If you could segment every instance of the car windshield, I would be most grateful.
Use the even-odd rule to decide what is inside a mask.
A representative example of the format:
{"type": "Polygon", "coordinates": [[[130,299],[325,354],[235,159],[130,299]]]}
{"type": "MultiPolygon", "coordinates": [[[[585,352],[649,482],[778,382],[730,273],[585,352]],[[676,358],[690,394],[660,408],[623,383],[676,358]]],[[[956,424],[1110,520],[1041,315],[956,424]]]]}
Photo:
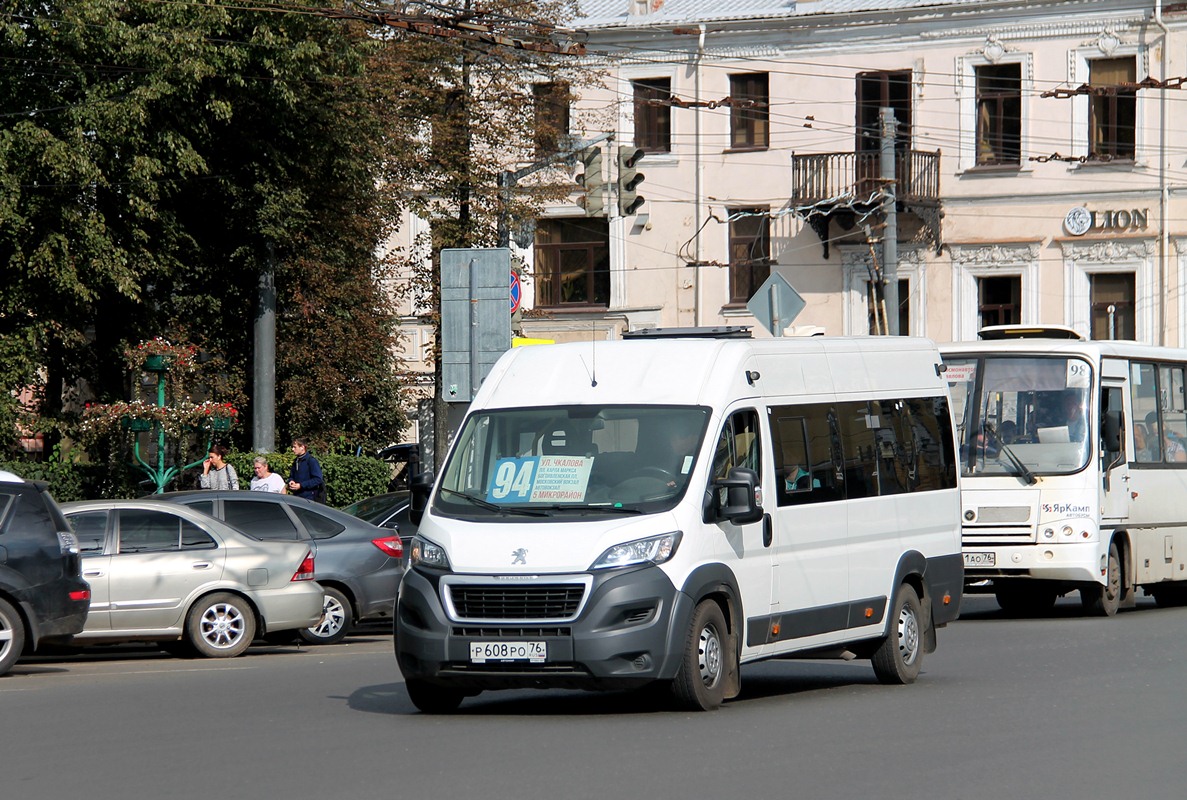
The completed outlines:
{"type": "Polygon", "coordinates": [[[1091,406],[1092,367],[1085,359],[1064,357],[994,356],[945,356],[946,376],[950,385],[954,416],[957,420],[962,475],[1016,475],[1031,483],[1033,475],[1074,473],[1085,467],[1092,449],[1093,433],[1091,406]]]}
{"type": "Polygon", "coordinates": [[[709,419],[709,409],[701,407],[649,406],[555,406],[539,408],[481,411],[467,417],[442,476],[433,510],[447,516],[521,521],[576,514],[584,516],[657,512],[674,506],[686,490],[709,419]]]}

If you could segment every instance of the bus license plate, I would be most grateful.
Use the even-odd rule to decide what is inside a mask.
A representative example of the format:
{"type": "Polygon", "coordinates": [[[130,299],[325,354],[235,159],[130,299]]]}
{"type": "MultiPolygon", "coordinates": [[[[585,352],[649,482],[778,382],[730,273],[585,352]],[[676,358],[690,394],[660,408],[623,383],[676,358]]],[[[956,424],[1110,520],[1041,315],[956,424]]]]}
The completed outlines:
{"type": "Polygon", "coordinates": [[[516,642],[470,642],[470,659],[472,663],[484,663],[488,661],[510,662],[519,661],[525,661],[531,663],[542,663],[546,661],[547,653],[547,646],[545,641],[520,641],[516,642]]]}
{"type": "Polygon", "coordinates": [[[992,552],[963,552],[964,566],[968,568],[995,567],[996,563],[996,555],[992,552]]]}

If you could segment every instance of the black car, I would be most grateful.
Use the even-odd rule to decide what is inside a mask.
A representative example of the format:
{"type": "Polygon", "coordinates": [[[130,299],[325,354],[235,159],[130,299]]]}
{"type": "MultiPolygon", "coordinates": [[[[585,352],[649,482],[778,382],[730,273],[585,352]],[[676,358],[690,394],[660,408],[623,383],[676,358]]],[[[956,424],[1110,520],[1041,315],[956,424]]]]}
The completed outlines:
{"type": "Polygon", "coordinates": [[[315,579],[325,590],[324,616],[317,626],[299,631],[305,641],[316,644],[331,644],[340,641],[355,623],[390,619],[399,585],[405,569],[403,544],[398,533],[388,528],[381,528],[331,507],[295,496],[256,491],[198,490],[166,493],[152,496],[156,499],[183,504],[219,519],[258,539],[269,540],[309,540],[316,549],[315,579]]]}
{"type": "Polygon", "coordinates": [[[44,483],[26,481],[11,473],[0,471],[0,675],[7,673],[23,652],[31,652],[44,643],[67,640],[84,629],[90,600],[90,588],[81,576],[81,561],[76,538],[44,483]]]}

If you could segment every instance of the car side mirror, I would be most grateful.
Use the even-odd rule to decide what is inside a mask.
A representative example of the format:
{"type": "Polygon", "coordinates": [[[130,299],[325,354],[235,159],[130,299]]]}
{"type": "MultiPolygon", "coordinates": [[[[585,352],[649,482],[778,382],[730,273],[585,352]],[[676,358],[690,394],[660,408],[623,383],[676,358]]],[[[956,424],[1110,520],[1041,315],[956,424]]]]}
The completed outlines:
{"type": "Polygon", "coordinates": [[[433,471],[424,471],[414,476],[410,483],[409,519],[414,525],[419,525],[428,504],[428,499],[432,490],[434,479],[433,471]]]}
{"type": "Polygon", "coordinates": [[[756,471],[740,467],[731,469],[726,478],[714,481],[711,487],[711,497],[709,508],[714,519],[729,521],[736,525],[753,523],[762,519],[763,511],[757,500],[758,475],[756,471]]]}

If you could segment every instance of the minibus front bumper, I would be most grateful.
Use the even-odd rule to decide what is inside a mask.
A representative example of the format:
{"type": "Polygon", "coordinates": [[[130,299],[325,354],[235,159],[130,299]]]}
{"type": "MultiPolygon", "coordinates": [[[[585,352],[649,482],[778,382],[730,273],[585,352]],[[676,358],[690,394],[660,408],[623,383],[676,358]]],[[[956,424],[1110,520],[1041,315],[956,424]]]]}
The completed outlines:
{"type": "Polygon", "coordinates": [[[659,567],[649,566],[563,576],[467,576],[466,588],[478,596],[459,613],[458,589],[447,574],[411,569],[404,576],[396,609],[395,652],[404,677],[465,689],[544,688],[624,689],[674,677],[684,645],[675,632],[686,632],[693,606],[659,567]],[[567,587],[582,586],[582,596],[574,608],[560,609],[548,605],[548,596],[567,580],[567,587]],[[552,613],[552,617],[531,616],[542,609],[552,613]]]}

